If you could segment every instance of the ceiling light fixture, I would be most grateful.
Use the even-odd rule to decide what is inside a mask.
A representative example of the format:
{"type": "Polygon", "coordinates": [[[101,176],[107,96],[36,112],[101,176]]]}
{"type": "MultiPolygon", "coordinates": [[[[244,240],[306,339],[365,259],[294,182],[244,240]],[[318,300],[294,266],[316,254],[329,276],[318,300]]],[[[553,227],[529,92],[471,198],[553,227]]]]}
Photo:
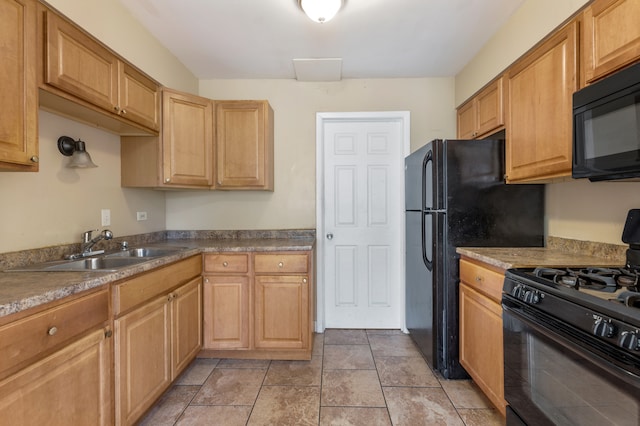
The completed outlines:
{"type": "Polygon", "coordinates": [[[333,18],[341,8],[343,1],[341,0],[299,0],[300,6],[310,19],[316,22],[322,23],[327,22],[333,18]]]}
{"type": "Polygon", "coordinates": [[[71,156],[71,159],[66,166],[68,168],[92,168],[99,167],[92,161],[88,152],[86,151],[85,142],[80,140],[75,141],[73,138],[66,136],[61,136],[57,142],[59,151],[66,156],[71,156]]]}

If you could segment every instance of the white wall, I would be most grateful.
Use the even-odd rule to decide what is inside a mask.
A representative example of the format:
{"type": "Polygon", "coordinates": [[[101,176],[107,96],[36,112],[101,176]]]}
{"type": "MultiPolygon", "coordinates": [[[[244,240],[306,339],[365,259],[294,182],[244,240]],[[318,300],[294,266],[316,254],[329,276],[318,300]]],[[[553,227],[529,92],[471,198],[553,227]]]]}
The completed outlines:
{"type": "MultiPolygon", "coordinates": [[[[565,182],[546,184],[546,208],[545,215],[547,234],[558,237],[615,244],[622,244],[621,235],[628,210],[632,208],[640,208],[640,183],[607,182],[603,183],[592,183],[586,180],[573,180],[569,179],[565,182]]],[[[456,105],[462,103],[486,83],[505,69],[515,60],[585,4],[588,0],[527,0],[500,31],[496,34],[455,78],[456,94],[456,105]]]]}
{"type": "Polygon", "coordinates": [[[168,192],[167,197],[167,229],[290,229],[315,227],[315,121],[317,112],[366,111],[411,111],[411,143],[412,151],[435,137],[455,137],[453,78],[436,79],[404,79],[348,80],[329,83],[305,83],[292,80],[209,80],[200,82],[200,95],[215,99],[268,99],[274,110],[275,132],[275,193],[253,192],[168,192]]]}
{"type": "Polygon", "coordinates": [[[117,136],[41,110],[39,116],[40,171],[36,173],[0,173],[0,197],[3,201],[0,210],[0,253],[61,244],[79,242],[83,231],[101,228],[100,209],[107,208],[111,210],[111,229],[115,236],[127,235],[165,230],[165,208],[164,193],[137,189],[121,189],[120,184],[120,140],[117,136]],[[64,135],[84,140],[93,160],[99,167],[90,169],[69,169],[64,167],[69,159],[58,152],[57,139],[64,135]],[[146,222],[136,222],[136,211],[147,211],[149,217],[146,222]]]}

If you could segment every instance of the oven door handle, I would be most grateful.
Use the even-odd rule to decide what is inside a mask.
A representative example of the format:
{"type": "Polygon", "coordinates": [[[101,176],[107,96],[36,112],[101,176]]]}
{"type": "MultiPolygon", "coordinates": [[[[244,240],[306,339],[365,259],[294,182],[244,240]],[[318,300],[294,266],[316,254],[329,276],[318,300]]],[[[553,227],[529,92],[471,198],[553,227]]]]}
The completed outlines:
{"type": "MultiPolygon", "coordinates": [[[[545,322],[543,318],[535,317],[518,309],[512,309],[519,304],[503,299],[503,326],[506,330],[509,325],[508,315],[512,315],[517,320],[522,322],[540,334],[560,345],[579,356],[591,361],[594,365],[599,366],[616,377],[636,389],[640,380],[640,376],[630,371],[624,369],[605,358],[591,351],[588,343],[580,343],[574,338],[553,331],[544,326],[545,322]]],[[[558,327],[553,328],[558,329],[558,327]]]]}

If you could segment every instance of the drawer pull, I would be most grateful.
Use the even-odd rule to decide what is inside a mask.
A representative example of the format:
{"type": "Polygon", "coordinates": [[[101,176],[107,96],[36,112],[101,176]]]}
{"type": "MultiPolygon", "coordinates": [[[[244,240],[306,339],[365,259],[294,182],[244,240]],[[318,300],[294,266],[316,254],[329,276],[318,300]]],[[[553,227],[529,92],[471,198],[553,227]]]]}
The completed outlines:
{"type": "Polygon", "coordinates": [[[49,328],[47,332],[48,335],[50,336],[54,336],[58,331],[57,327],[53,326],[54,327],[49,328]]]}
{"type": "Polygon", "coordinates": [[[111,338],[113,334],[112,329],[111,331],[110,329],[105,331],[105,338],[111,338]]]}
{"type": "Polygon", "coordinates": [[[476,282],[482,282],[483,280],[484,279],[480,276],[476,276],[475,279],[476,282]]]}
{"type": "Polygon", "coordinates": [[[224,266],[222,267],[227,267],[228,266],[228,262],[226,261],[224,261],[222,265],[224,266]]]}
{"type": "Polygon", "coordinates": [[[284,267],[284,263],[283,262],[279,262],[278,265],[279,268],[283,268],[284,267]]]}
{"type": "Polygon", "coordinates": [[[307,281],[307,278],[303,278],[302,282],[305,283],[307,283],[308,279],[307,281]]]}

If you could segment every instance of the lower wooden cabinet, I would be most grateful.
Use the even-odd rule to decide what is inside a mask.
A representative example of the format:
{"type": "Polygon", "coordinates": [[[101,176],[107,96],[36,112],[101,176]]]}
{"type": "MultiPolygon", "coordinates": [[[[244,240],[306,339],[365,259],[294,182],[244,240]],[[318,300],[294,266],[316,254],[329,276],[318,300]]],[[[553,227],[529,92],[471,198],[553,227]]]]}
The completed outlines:
{"type": "Polygon", "coordinates": [[[52,307],[7,323],[0,328],[0,378],[0,424],[25,425],[112,425],[112,389],[111,385],[112,345],[111,331],[108,325],[108,292],[105,290],[66,302],[58,303],[52,307]]]}
{"type": "Polygon", "coordinates": [[[313,253],[309,251],[298,252],[248,253],[208,253],[204,255],[204,333],[203,354],[210,356],[233,358],[311,359],[312,314],[313,298],[312,275],[313,253]]]}
{"type": "Polygon", "coordinates": [[[459,328],[460,362],[479,387],[504,416],[506,412],[506,403],[504,399],[503,327],[502,318],[501,295],[504,278],[504,271],[497,271],[488,265],[467,260],[463,258],[460,262],[459,310],[460,314],[459,328]]]}
{"type": "Polygon", "coordinates": [[[200,257],[196,256],[129,280],[116,286],[114,293],[114,304],[117,316],[114,322],[115,340],[115,425],[133,425],[169,386],[172,382],[197,354],[202,347],[202,286],[200,257]]]}

